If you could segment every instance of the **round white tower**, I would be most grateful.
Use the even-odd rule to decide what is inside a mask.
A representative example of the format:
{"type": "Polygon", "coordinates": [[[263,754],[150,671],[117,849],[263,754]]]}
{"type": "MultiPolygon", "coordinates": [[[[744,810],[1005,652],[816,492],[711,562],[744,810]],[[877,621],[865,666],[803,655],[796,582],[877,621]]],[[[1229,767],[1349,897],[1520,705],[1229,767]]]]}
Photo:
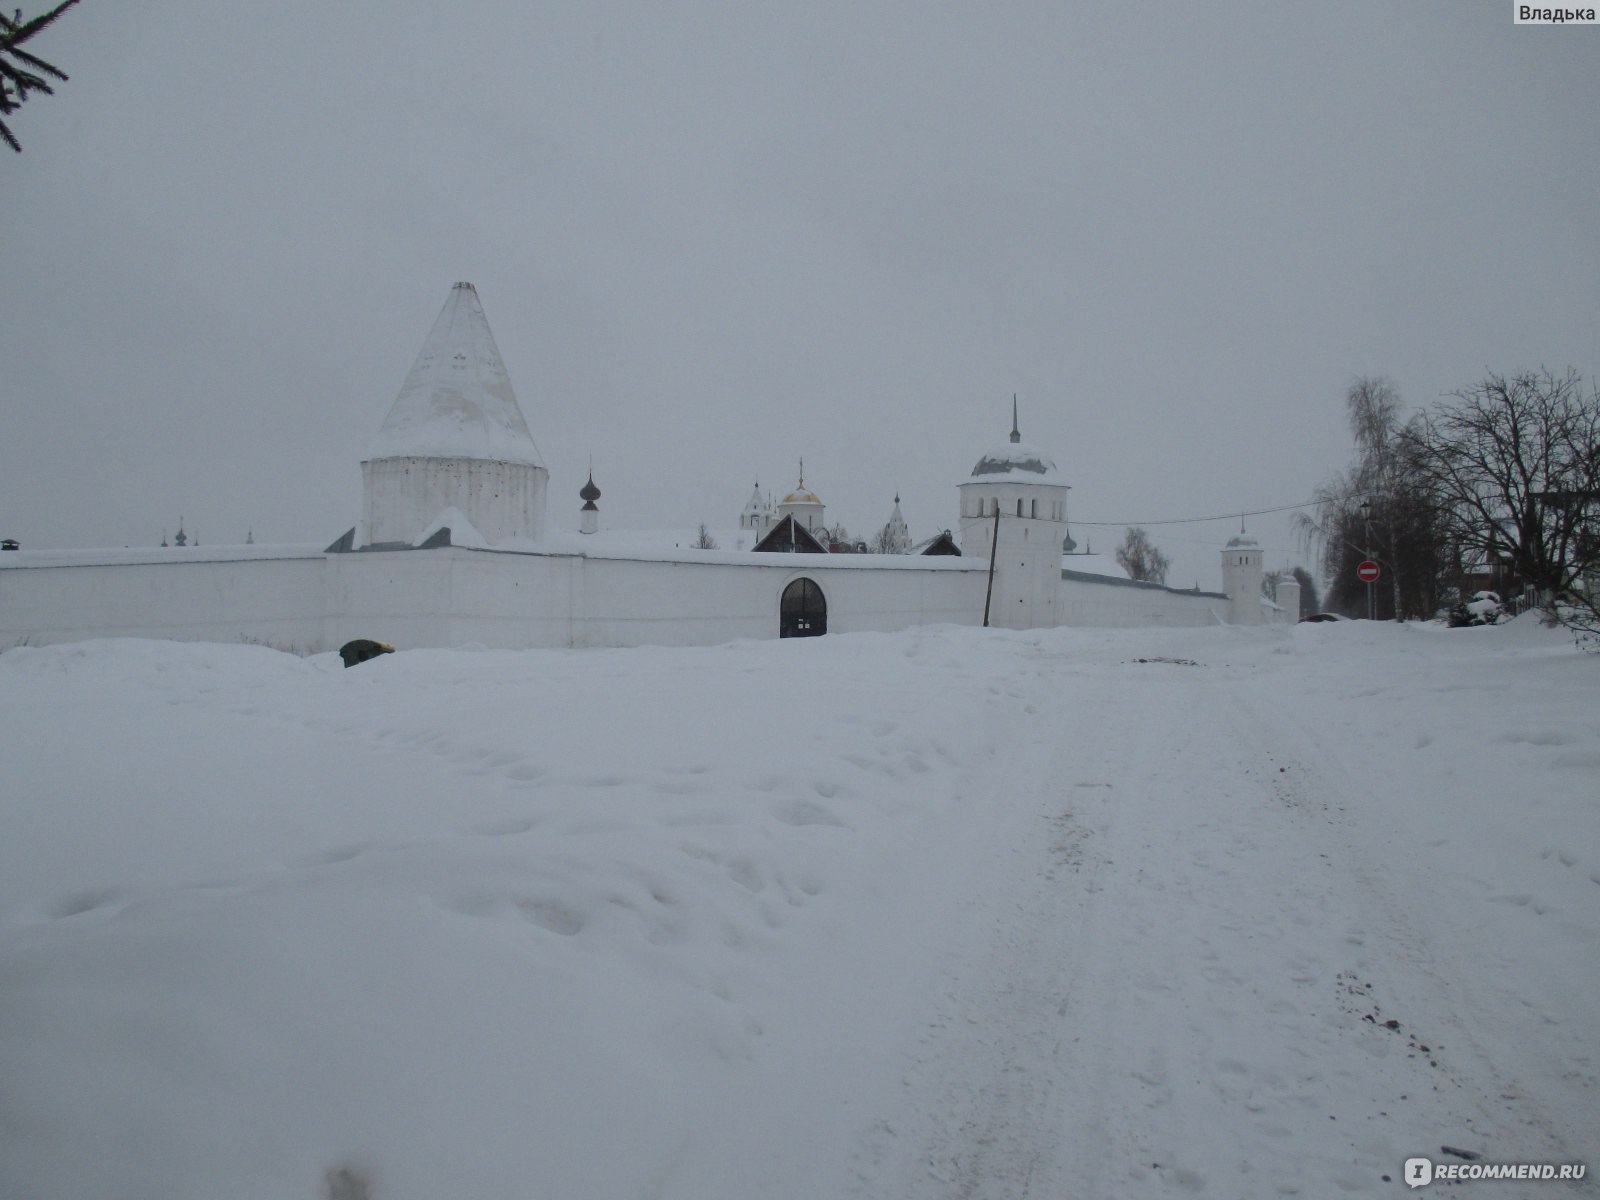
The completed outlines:
{"type": "Polygon", "coordinates": [[[356,545],[411,544],[444,513],[453,508],[491,546],[513,538],[542,538],[548,476],[522,414],[474,287],[465,282],[454,285],[383,425],[363,461],[363,514],[356,545]]]}
{"type": "Polygon", "coordinates": [[[1263,623],[1264,617],[1261,603],[1263,574],[1261,548],[1256,540],[1242,530],[1240,534],[1230,539],[1222,553],[1222,569],[1223,591],[1230,599],[1230,623],[1238,625],[1251,625],[1263,623]]]}
{"type": "Polygon", "coordinates": [[[980,457],[967,481],[960,484],[962,554],[994,561],[994,577],[989,606],[989,624],[1005,628],[1038,628],[1056,625],[1061,577],[1060,553],[1067,528],[1067,493],[1069,489],[1049,454],[1021,443],[1014,402],[1013,426],[1008,443],[980,457]]]}

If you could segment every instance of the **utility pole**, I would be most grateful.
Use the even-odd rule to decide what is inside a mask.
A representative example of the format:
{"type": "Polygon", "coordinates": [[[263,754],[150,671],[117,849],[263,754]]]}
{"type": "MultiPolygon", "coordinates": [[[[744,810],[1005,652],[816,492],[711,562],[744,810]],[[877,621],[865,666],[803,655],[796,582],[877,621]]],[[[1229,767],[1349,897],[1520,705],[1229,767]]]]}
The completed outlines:
{"type": "Polygon", "coordinates": [[[983,622],[983,627],[989,627],[990,609],[998,544],[998,529],[1000,515],[998,501],[996,501],[991,541],[991,557],[989,566],[983,622]]]}
{"type": "MultiPolygon", "coordinates": [[[[1373,561],[1372,546],[1371,515],[1370,500],[1364,499],[1360,506],[1365,521],[1365,540],[1366,544],[1364,554],[1365,560],[1373,561]]],[[[1368,619],[1375,622],[1375,581],[1369,581],[1367,585],[1368,603],[1368,619]]]]}

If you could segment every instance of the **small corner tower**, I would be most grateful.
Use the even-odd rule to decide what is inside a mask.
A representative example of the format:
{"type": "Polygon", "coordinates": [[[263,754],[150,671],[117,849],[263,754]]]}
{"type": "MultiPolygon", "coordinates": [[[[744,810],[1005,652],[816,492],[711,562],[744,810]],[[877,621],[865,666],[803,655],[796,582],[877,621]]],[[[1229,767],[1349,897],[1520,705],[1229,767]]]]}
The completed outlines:
{"type": "Polygon", "coordinates": [[[961,553],[994,561],[995,571],[989,609],[991,625],[1006,628],[1038,628],[1056,625],[1061,577],[1060,553],[1067,530],[1067,493],[1069,489],[1050,454],[1022,443],[1014,397],[1013,426],[1008,443],[981,456],[968,479],[959,485],[961,512],[961,553]]]}
{"type": "Polygon", "coordinates": [[[1230,623],[1238,625],[1254,625],[1263,623],[1263,613],[1261,604],[1263,575],[1261,547],[1257,541],[1245,532],[1241,522],[1241,532],[1229,540],[1222,552],[1222,570],[1223,592],[1229,597],[1230,623]]]}
{"type": "Polygon", "coordinates": [[[513,538],[542,539],[548,476],[522,414],[475,289],[465,281],[453,287],[385,421],[363,461],[363,513],[357,545],[410,544],[446,509],[456,508],[491,547],[513,538]]]}

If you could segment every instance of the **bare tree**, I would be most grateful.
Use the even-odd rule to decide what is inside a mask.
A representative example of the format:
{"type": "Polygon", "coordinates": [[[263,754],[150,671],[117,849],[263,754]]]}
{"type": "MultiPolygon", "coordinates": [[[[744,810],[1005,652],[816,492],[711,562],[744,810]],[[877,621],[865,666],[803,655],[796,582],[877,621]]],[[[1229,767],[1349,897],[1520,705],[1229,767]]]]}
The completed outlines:
{"type": "Polygon", "coordinates": [[[718,544],[710,533],[706,524],[703,522],[699,525],[697,538],[692,544],[693,548],[705,550],[713,550],[718,548],[718,544]]]}
{"type": "MultiPolygon", "coordinates": [[[[19,48],[22,44],[52,24],[67,9],[76,4],[79,0],[65,0],[50,11],[24,22],[20,8],[9,18],[0,13],[0,117],[16,111],[32,92],[54,93],[45,75],[64,82],[69,77],[51,64],[19,48]]],[[[0,120],[0,137],[16,152],[21,152],[21,144],[4,122],[0,120]]]]}
{"type": "Polygon", "coordinates": [[[1324,576],[1328,582],[1328,606],[1350,615],[1368,616],[1367,586],[1356,578],[1356,566],[1366,558],[1377,559],[1383,572],[1374,615],[1384,619],[1431,616],[1439,607],[1448,560],[1445,541],[1435,518],[1436,504],[1415,469],[1405,432],[1411,423],[1404,422],[1400,398],[1392,384],[1382,378],[1359,378],[1346,393],[1347,415],[1355,445],[1355,458],[1349,469],[1334,475],[1315,491],[1312,512],[1297,515],[1296,522],[1303,546],[1320,552],[1324,576]]]}
{"type": "Polygon", "coordinates": [[[1537,589],[1568,623],[1600,633],[1594,578],[1600,574],[1600,395],[1571,370],[1559,377],[1543,370],[1507,376],[1491,375],[1434,406],[1405,436],[1413,469],[1435,495],[1439,518],[1459,545],[1490,557],[1503,553],[1523,582],[1537,589]]]}
{"type": "Polygon", "coordinates": [[[1132,579],[1161,584],[1165,582],[1170,563],[1169,559],[1151,543],[1145,530],[1138,527],[1131,527],[1126,530],[1123,542],[1115,552],[1116,560],[1132,579]]]}

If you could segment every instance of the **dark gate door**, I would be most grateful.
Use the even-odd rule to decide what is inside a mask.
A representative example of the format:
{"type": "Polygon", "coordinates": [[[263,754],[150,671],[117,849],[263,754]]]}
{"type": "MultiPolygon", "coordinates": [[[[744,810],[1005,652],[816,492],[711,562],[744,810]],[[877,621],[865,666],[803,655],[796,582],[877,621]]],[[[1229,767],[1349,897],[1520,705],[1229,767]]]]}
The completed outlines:
{"type": "Polygon", "coordinates": [[[820,587],[809,578],[799,578],[790,583],[783,592],[780,607],[780,638],[821,636],[827,632],[826,601],[820,587]]]}

